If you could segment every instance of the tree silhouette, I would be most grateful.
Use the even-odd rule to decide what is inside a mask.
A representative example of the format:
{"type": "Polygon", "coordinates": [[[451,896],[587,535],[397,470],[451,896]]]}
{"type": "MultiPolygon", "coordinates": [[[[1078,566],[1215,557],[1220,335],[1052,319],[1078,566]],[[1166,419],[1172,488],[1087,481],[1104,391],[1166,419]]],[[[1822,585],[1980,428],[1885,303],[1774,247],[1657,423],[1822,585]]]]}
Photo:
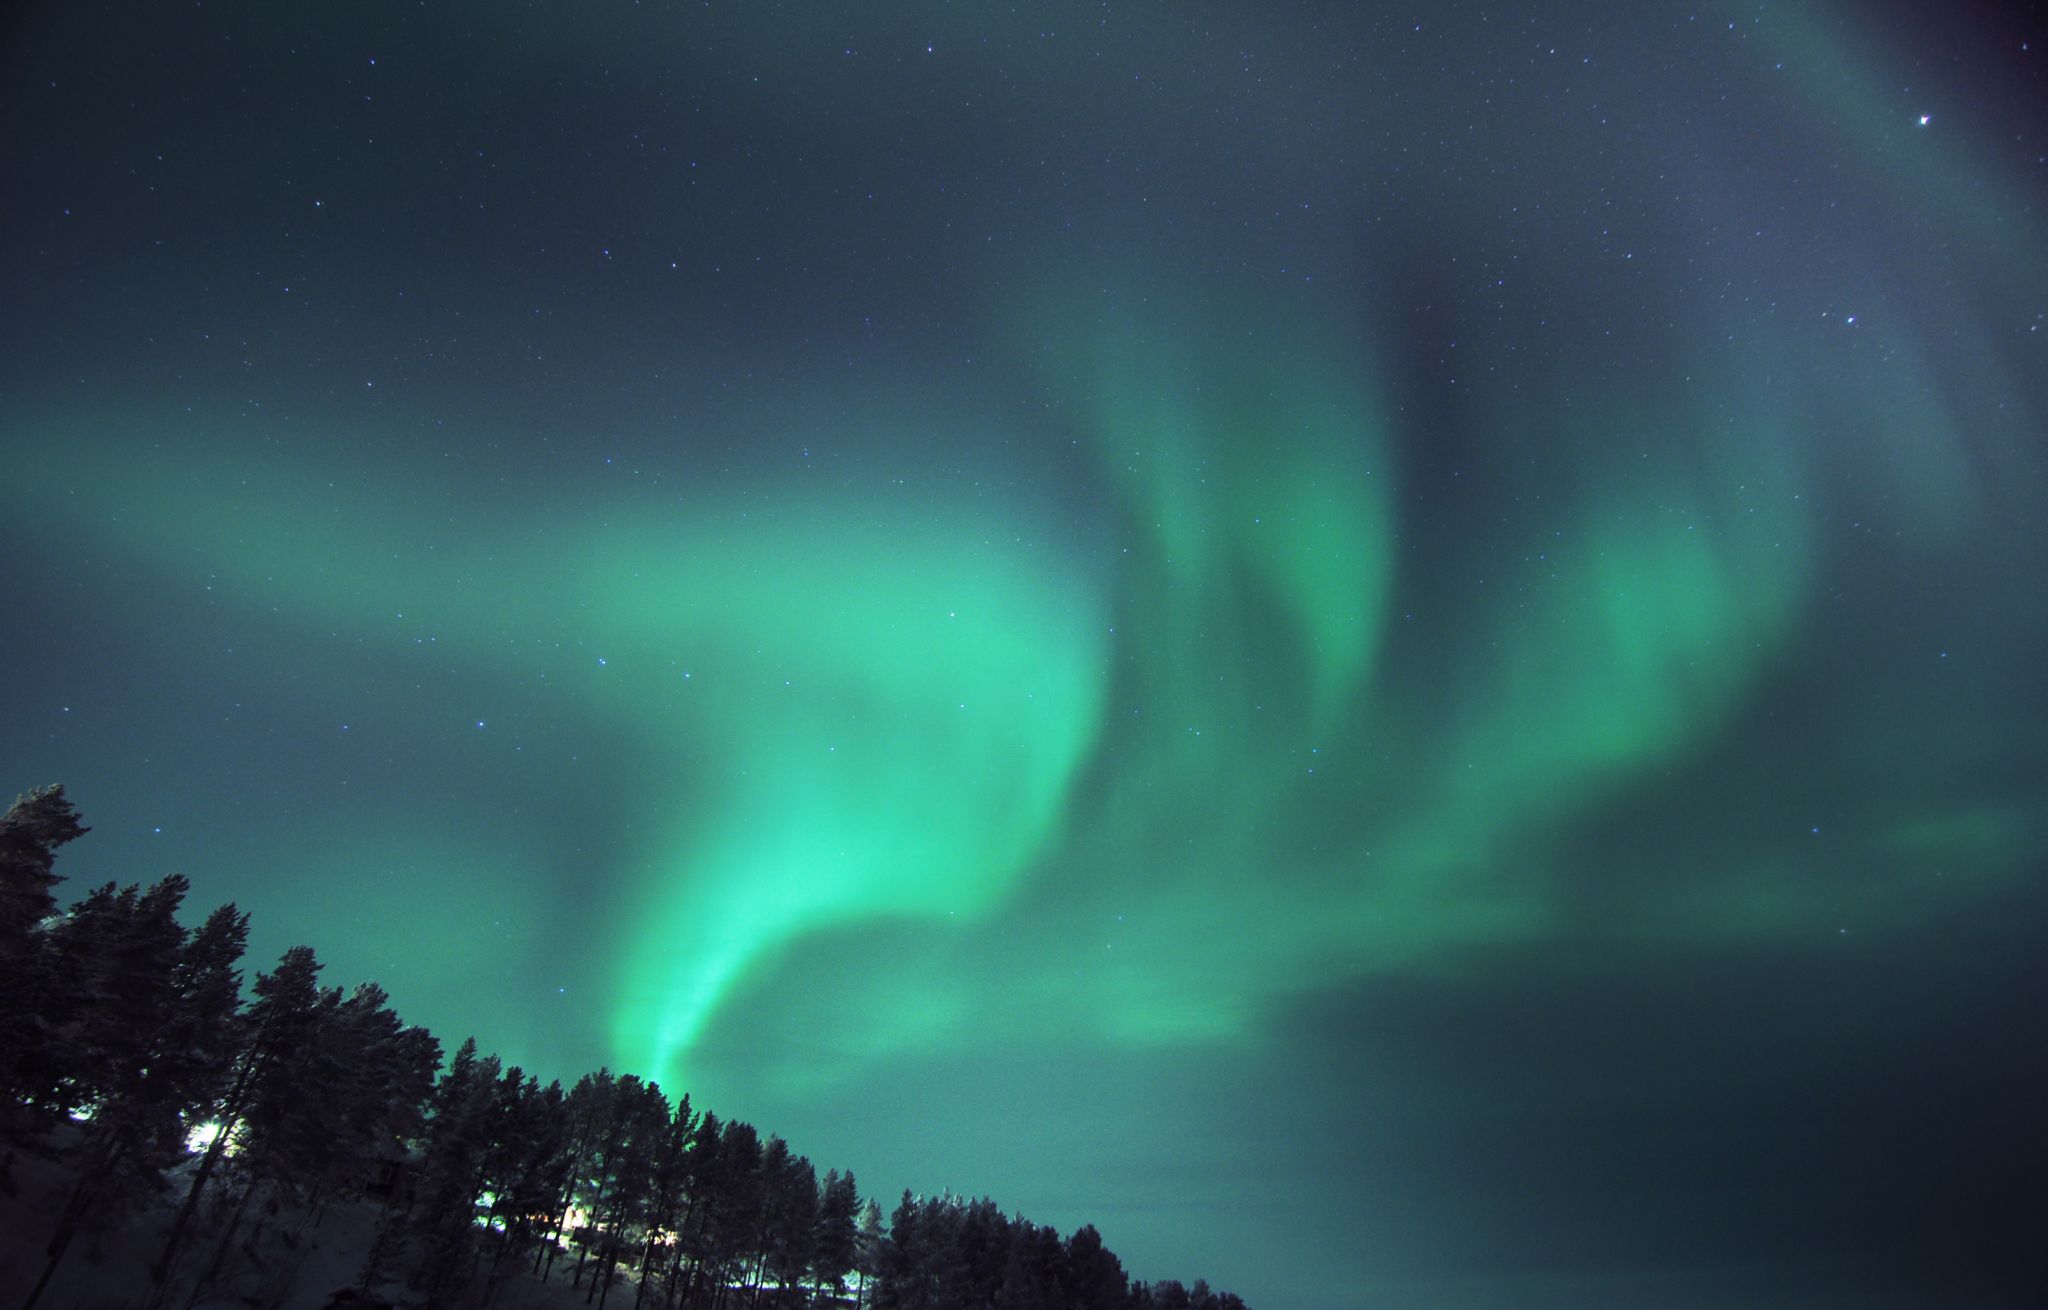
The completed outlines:
{"type": "Polygon", "coordinates": [[[193,1112],[208,1103],[230,1055],[215,1035],[232,1010],[228,1003],[240,981],[235,969],[246,937],[246,919],[227,906],[214,913],[199,934],[189,934],[175,919],[190,884],[173,874],[149,888],[104,886],[95,890],[52,930],[49,954],[68,978],[57,1025],[71,1049],[69,1067],[43,1091],[47,1104],[86,1119],[74,1152],[78,1175],[46,1249],[46,1264],[24,1307],[34,1306],[80,1231],[115,1221],[163,1188],[166,1170],[183,1160],[193,1112]]]}
{"type": "MultiPolygon", "coordinates": [[[[378,985],[323,986],[313,950],[294,946],[243,995],[240,967],[249,918],[226,904],[188,931],[177,918],[191,887],[176,874],[147,887],[100,885],[58,915],[54,852],[86,831],[59,787],[26,793],[0,819],[0,979],[10,987],[0,1014],[0,1124],[9,1145],[57,1155],[71,1175],[54,1206],[44,1264],[23,1310],[38,1304],[78,1235],[109,1229],[157,1200],[200,1126],[211,1129],[151,1269],[151,1310],[231,1296],[241,1251],[292,1249],[332,1201],[382,1197],[356,1283],[361,1294],[402,1273],[433,1305],[488,1307],[512,1269],[547,1281],[565,1239],[578,1251],[572,1283],[602,1310],[622,1277],[634,1281],[633,1310],[782,1310],[845,1305],[850,1280],[855,1310],[1244,1310],[1238,1297],[1176,1282],[1134,1285],[1092,1226],[1070,1236],[1007,1215],[992,1201],[904,1194],[888,1223],[847,1172],[817,1169],[782,1138],[670,1099],[653,1082],[600,1069],[563,1092],[465,1041],[445,1067],[433,1034],[403,1023],[378,985]]],[[[257,1301],[283,1296],[288,1261],[266,1274],[257,1301]]]]}
{"type": "Polygon", "coordinates": [[[42,1102],[36,1094],[56,1081],[57,1049],[47,1011],[56,986],[45,935],[37,929],[57,911],[53,888],[63,879],[53,871],[57,849],[87,833],[62,786],[49,786],[22,794],[0,818],[0,995],[7,999],[0,1007],[0,1096],[6,1097],[0,1131],[9,1145],[20,1144],[62,1116],[55,1108],[42,1102]]]}

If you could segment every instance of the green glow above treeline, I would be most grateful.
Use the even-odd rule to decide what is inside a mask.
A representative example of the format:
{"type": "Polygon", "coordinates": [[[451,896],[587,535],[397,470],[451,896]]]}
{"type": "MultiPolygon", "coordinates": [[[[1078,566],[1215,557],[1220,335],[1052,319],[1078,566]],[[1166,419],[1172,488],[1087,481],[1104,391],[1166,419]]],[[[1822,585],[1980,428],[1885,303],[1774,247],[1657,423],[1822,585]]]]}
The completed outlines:
{"type": "MultiPolygon", "coordinates": [[[[722,447],[634,413],[525,424],[473,417],[454,456],[414,425],[307,389],[288,434],[123,393],[16,418],[22,442],[0,504],[47,551],[176,600],[202,648],[220,631],[267,633],[277,695],[337,703],[387,685],[437,717],[410,728],[439,742],[498,721],[463,698],[506,701],[588,745],[615,829],[571,842],[565,817],[492,800],[514,765],[480,758],[456,805],[417,797],[441,782],[394,745],[361,822],[300,812],[321,909],[351,916],[350,879],[418,892],[411,910],[451,939],[497,915],[509,956],[595,955],[603,993],[586,1011],[616,1065],[686,1087],[727,1058],[715,1039],[734,1008],[768,995],[830,1040],[777,1068],[792,1084],[956,1042],[1249,1043],[1276,1000],[1391,970],[1445,966],[1470,944],[1574,936],[1688,941],[1813,935],[1911,918],[1935,867],[1978,889],[2020,876],[2042,836],[2028,795],[1950,782],[1998,756],[2046,626],[2036,586],[2048,541],[2038,509],[2038,270],[2002,253],[2040,249],[2039,218],[1986,196],[1981,162],[1921,159],[1894,171],[1899,133],[1826,127],[1804,123],[1904,219],[1854,241],[1807,219],[1792,252],[1754,253],[1746,202],[1772,188],[1714,149],[1653,246],[1693,252],[1706,271],[1639,270],[1631,252],[1539,239],[1513,273],[1540,286],[1525,333],[1474,313],[1461,357],[1401,317],[1400,274],[1495,220],[1462,183],[1420,182],[1412,231],[1328,243],[1360,270],[1343,291],[1242,273],[1236,232],[1206,228],[1087,257],[1021,240],[964,295],[978,373],[844,375],[835,350],[779,343],[810,403],[741,406],[722,447]],[[490,904],[497,884],[592,901],[567,942],[538,909],[490,904]],[[1692,295],[1694,285],[1752,287],[1767,262],[1784,310],[1692,295]],[[1952,266],[1928,272],[1903,257],[1903,230],[1936,233],[1952,266]],[[1606,304],[1673,306],[1654,332],[1614,331],[1606,304]],[[1786,761],[1824,769],[1826,789],[1778,776],[1786,761]],[[858,977],[822,964],[847,950],[870,952],[858,977]],[[594,453],[616,431],[633,476],[594,453]]],[[[1104,199],[1095,226],[1158,235],[1104,199]]],[[[1633,146],[1631,179],[1665,166],[1654,143],[1633,146]]],[[[1283,144],[1275,171],[1307,170],[1309,146],[1283,144]]],[[[1795,27],[1784,46],[1814,58],[1822,38],[1795,27]]],[[[1591,157],[1551,142],[1565,171],[1591,157]]]]}
{"type": "MultiPolygon", "coordinates": [[[[752,472],[745,486],[593,501],[526,486],[511,505],[406,453],[343,486],[300,464],[165,432],[138,458],[141,424],[101,419],[43,447],[9,492],[10,512],[166,580],[389,660],[427,633],[451,669],[527,682],[613,735],[633,828],[601,868],[532,871],[611,887],[609,1029],[617,1064],[674,1080],[735,990],[762,985],[817,932],[925,921],[1001,961],[1002,1022],[1013,1037],[1080,1031],[1142,1044],[1234,1038],[1268,996],[1425,959],[1442,946],[1544,935],[1573,912],[1550,840],[1638,782],[1715,746],[1763,681],[1829,643],[1812,606],[1868,548],[1896,561],[1941,557],[1987,534],[2018,533],[1962,423],[1924,400],[1932,382],[1880,369],[1810,393],[1737,384],[1773,368],[1778,342],[1716,356],[1725,387],[1643,379],[1588,395],[1497,397],[1479,425],[1494,447],[1447,531],[1412,483],[1445,477],[1429,431],[1389,403],[1386,355],[1312,306],[1067,308],[1052,294],[1007,325],[1030,385],[1061,397],[1096,493],[1075,509],[1013,469],[1012,492],[908,496],[884,482],[752,472]],[[1868,446],[1876,483],[1845,494],[1815,411],[1868,446]],[[1847,537],[1857,496],[1884,502],[1894,529],[1878,548],[1847,537]]],[[[992,987],[909,961],[880,961],[862,996],[875,1054],[944,1042],[988,1018],[992,987]]],[[[1686,934],[1803,932],[1839,887],[1730,867],[1682,888],[1686,934]]],[[[2012,816],[1934,803],[1902,818],[1896,841],[2002,869],[2038,834],[2012,816]]],[[[1670,916],[1653,912],[1612,932],[1671,932],[1670,916]]],[[[462,864],[462,842],[405,833],[462,864]]]]}

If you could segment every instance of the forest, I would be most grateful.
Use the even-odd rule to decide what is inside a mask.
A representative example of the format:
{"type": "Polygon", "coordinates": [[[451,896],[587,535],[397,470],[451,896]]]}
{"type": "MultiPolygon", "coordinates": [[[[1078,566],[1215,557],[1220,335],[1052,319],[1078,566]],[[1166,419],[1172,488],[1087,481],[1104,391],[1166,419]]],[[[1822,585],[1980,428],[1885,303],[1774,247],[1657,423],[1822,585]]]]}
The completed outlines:
{"type": "Polygon", "coordinates": [[[403,1022],[377,985],[329,986],[312,948],[295,946],[244,987],[248,915],[224,904],[191,929],[180,918],[191,885],[176,873],[148,885],[102,885],[60,910],[56,852],[88,831],[60,785],[24,793],[0,820],[0,1194],[19,1200],[41,1184],[34,1266],[9,1269],[23,1310],[54,1303],[67,1271],[125,1244],[147,1264],[141,1301],[153,1310],[188,1310],[207,1304],[477,1307],[533,1303],[537,1284],[595,1307],[724,1310],[838,1306],[882,1310],[1243,1310],[1240,1298],[1196,1283],[1134,1281],[1092,1225],[1064,1236],[978,1199],[904,1194],[886,1219],[848,1171],[817,1169],[779,1137],[669,1096],[657,1083],[600,1069],[564,1090],[463,1042],[449,1059],[434,1034],[403,1022]],[[365,1219],[346,1285],[309,1288],[294,1282],[310,1232],[349,1207],[365,1219]]]}

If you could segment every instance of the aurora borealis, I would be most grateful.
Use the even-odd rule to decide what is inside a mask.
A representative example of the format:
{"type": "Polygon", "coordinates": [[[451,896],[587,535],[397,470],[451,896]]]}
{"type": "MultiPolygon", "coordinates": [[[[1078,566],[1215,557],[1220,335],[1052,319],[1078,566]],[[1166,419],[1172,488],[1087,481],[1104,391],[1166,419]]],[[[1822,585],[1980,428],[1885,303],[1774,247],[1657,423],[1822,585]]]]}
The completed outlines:
{"type": "Polygon", "coordinates": [[[407,1019],[562,1080],[607,1063],[754,1122],[881,1196],[953,1188],[1065,1227],[1092,1221],[1140,1278],[1204,1276],[1258,1307],[2016,1305],[2048,1281],[2048,1047],[2048,697],[2048,275],[2040,21],[1899,5],[911,6],[603,5],[25,6],[6,21],[0,642],[8,787],[63,781],[95,831],[64,853],[65,890],[186,872],[195,903],[251,910],[255,959],[310,942],[336,979],[375,978],[407,1019]]]}

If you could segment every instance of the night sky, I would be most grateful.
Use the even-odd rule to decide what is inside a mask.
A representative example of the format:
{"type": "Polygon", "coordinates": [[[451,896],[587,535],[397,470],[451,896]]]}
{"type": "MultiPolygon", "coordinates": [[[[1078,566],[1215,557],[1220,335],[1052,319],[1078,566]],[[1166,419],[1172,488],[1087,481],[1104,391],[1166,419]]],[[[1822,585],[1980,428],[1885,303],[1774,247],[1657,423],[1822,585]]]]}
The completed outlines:
{"type": "Polygon", "coordinates": [[[1364,1307],[2025,1306],[2048,1281],[2048,624],[2048,21],[1973,5],[1698,4],[27,4],[0,18],[0,791],[63,781],[95,832],[64,852],[65,891],[186,872],[195,902],[253,912],[252,968],[304,940],[337,982],[380,981],[407,1019],[565,1082],[603,1063],[757,1124],[882,1198],[952,1188],[1067,1229],[1093,1221],[1137,1278],[1206,1278],[1264,1310],[1364,1307]]]}

